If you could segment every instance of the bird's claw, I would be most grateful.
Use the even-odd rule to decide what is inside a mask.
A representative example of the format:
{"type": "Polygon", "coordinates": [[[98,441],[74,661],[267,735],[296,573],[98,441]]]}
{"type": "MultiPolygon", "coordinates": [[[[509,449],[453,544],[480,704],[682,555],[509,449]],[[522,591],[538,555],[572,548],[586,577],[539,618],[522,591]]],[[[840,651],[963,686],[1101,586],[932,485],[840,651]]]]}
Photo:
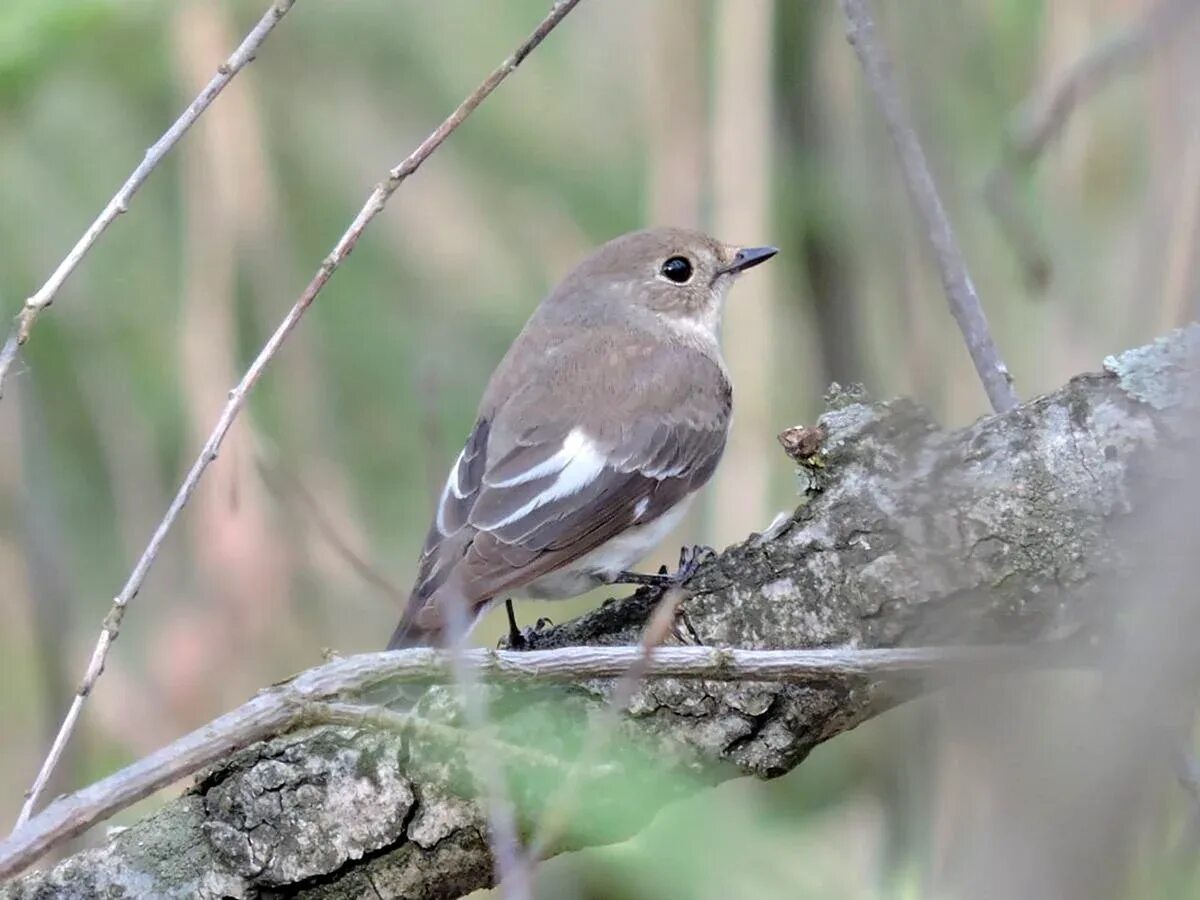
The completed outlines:
{"type": "Polygon", "coordinates": [[[674,584],[681,585],[693,577],[703,564],[716,557],[716,553],[713,548],[701,545],[693,545],[681,548],[677,570],[671,577],[674,584]]]}
{"type": "Polygon", "coordinates": [[[676,610],[671,632],[673,636],[682,645],[702,646],[703,643],[691,622],[684,608],[681,604],[676,610]]]}
{"type": "Polygon", "coordinates": [[[647,574],[625,571],[619,573],[608,583],[615,584],[630,584],[649,587],[662,591],[674,587],[682,587],[707,562],[716,557],[715,551],[708,546],[694,545],[681,549],[678,568],[675,572],[669,573],[666,566],[661,566],[656,574],[647,574]]]}
{"type": "Polygon", "coordinates": [[[496,648],[518,651],[529,650],[535,637],[547,628],[553,626],[553,621],[546,617],[539,617],[533,625],[520,630],[510,630],[509,634],[499,640],[496,648]]]}

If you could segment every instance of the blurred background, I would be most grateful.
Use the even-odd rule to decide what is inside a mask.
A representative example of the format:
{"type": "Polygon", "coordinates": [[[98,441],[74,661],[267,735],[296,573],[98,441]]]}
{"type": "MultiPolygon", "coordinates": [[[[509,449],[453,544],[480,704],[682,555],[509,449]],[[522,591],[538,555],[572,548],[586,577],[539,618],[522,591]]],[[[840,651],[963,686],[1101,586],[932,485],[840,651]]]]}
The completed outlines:
{"type": "MultiPolygon", "coordinates": [[[[681,542],[734,543],[797,503],[793,472],[774,435],[817,416],[829,381],[862,382],[874,397],[912,396],[953,427],[988,411],[911,213],[892,153],[832,0],[594,0],[584,3],[397,195],[320,298],[258,387],[136,600],[55,788],[79,787],[244,701],[257,687],[319,662],[324,647],[347,653],[381,648],[394,626],[436,494],[465,436],[486,378],[539,299],[583,254],[617,233],[654,224],[696,225],[729,242],[775,243],[782,254],[734,290],[724,334],[739,406],[727,458],[704,504],[650,564],[673,561],[681,542]]],[[[0,408],[0,831],[13,818],[90,652],[102,619],[239,376],[373,187],[534,25],[549,3],[392,0],[303,0],[148,183],[67,284],[19,360],[0,408]]],[[[1026,399],[1194,316],[1200,192],[1200,17],[1182,13],[1078,110],[1036,163],[1016,169],[1001,193],[1019,226],[1002,227],[984,198],[1024,101],[1154,6],[1133,0],[911,0],[882,9],[880,26],[1004,357],[1026,399]]],[[[142,156],[263,12],[265,0],[4,0],[0,13],[0,307],[7,318],[44,280],[142,156]]],[[[792,775],[772,784],[734,783],[667,813],[635,842],[575,855],[547,867],[552,884],[592,884],[597,896],[663,896],[725,896],[736,881],[753,896],[916,897],[944,848],[952,783],[921,738],[933,712],[925,702],[908,706],[824,747],[792,775]]],[[[544,613],[561,621],[600,597],[518,611],[523,622],[544,613]]],[[[491,646],[503,628],[494,616],[476,634],[491,646]]]]}

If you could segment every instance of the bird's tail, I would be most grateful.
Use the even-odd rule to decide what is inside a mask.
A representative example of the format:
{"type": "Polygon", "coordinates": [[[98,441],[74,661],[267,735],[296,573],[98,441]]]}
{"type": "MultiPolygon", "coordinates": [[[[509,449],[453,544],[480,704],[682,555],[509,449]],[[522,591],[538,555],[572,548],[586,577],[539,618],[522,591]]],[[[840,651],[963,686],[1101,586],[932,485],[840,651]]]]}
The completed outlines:
{"type": "Polygon", "coordinates": [[[428,647],[437,645],[437,632],[425,630],[417,627],[414,618],[406,613],[394,630],[386,649],[391,650],[403,649],[415,647],[428,647]]]}
{"type": "Polygon", "coordinates": [[[426,596],[419,594],[419,588],[415,590],[387,646],[388,651],[416,647],[445,647],[458,636],[465,639],[491,602],[491,597],[481,601],[469,601],[460,593],[450,593],[450,585],[443,585],[440,590],[426,596]]]}

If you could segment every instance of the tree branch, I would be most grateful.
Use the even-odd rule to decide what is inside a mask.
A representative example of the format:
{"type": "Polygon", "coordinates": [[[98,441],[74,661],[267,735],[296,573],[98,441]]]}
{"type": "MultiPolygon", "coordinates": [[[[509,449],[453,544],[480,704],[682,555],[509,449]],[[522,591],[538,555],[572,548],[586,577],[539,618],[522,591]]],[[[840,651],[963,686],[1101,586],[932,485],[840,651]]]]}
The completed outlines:
{"type": "Polygon", "coordinates": [[[20,347],[27,342],[41,312],[51,304],[62,286],[105,231],[120,215],[126,212],[133,197],[158,165],[244,66],[254,59],[259,49],[278,23],[294,5],[295,0],[274,0],[264,15],[225,62],[219,65],[216,73],[208,84],[161,137],[146,152],[143,159],[39,290],[25,301],[16,325],[0,350],[0,397],[3,393],[4,381],[20,347]]]}
{"type": "Polygon", "coordinates": [[[986,316],[941,200],[918,138],[909,120],[893,76],[892,66],[885,49],[876,34],[868,0],[839,0],[848,25],[847,36],[861,63],[868,84],[876,99],[897,152],[909,195],[925,227],[952,313],[966,343],[968,351],[992,407],[997,412],[1009,411],[1019,403],[1009,372],[993,340],[986,316]]]}
{"type": "Polygon", "coordinates": [[[114,598],[83,678],[47,756],[27,796],[17,826],[28,819],[58,763],[76,725],[84,703],[102,673],[109,650],[118,635],[127,606],[140,589],[169,532],[219,450],[249,394],[277,352],[335,272],[353,250],[368,225],[381,212],[394,192],[524,60],[577,4],[580,0],[557,0],[549,14],[523,42],[440,125],[373,190],[361,210],[327,256],[304,291],[233,390],[217,422],[121,591],[114,598]]]}
{"type": "MultiPolygon", "coordinates": [[[[442,683],[456,680],[452,653],[420,648],[355,656],[311,669],[263,692],[249,702],[96,784],[57,800],[0,845],[0,879],[12,875],[58,844],[160,789],[262,739],[306,723],[332,721],[320,704],[371,693],[383,684],[442,683]]],[[[766,680],[799,684],[831,677],[942,676],[1024,666],[1048,659],[1023,647],[963,647],[887,649],[747,650],[694,647],[657,648],[649,658],[641,646],[624,647],[568,647],[555,650],[522,652],[479,650],[461,651],[462,660],[484,678],[519,683],[568,684],[596,678],[621,678],[626,705],[638,684],[628,685],[631,670],[650,678],[706,679],[734,683],[766,680]]],[[[343,719],[332,719],[333,724],[356,724],[343,719]]],[[[355,723],[367,722],[361,714],[355,723]]]]}
{"type": "MultiPolygon", "coordinates": [[[[1106,361],[1104,372],[1077,377],[1059,391],[956,432],[942,431],[909,401],[871,404],[839,394],[821,420],[823,443],[799,455],[806,502],[778,533],[730,548],[689,582],[688,616],[707,647],[660,647],[644,665],[658,675],[631,696],[603,764],[586,767],[582,806],[546,853],[617,840],[636,832],[665,804],[740,773],[770,778],[794,768],[814,746],[941,682],[928,667],[951,664],[958,677],[1028,648],[962,647],[916,651],[914,645],[1017,644],[1080,637],[1057,647],[1084,646],[1111,621],[1112,609],[1102,598],[1135,593],[1145,578],[1120,526],[1142,510],[1142,498],[1174,484],[1180,466],[1193,465],[1200,327],[1194,327],[1106,361]],[[805,646],[826,648],[789,657],[761,654],[805,646]],[[713,669],[747,678],[751,681],[712,680],[713,669]]],[[[492,856],[474,782],[460,740],[462,717],[452,690],[429,687],[413,713],[427,723],[400,729],[392,715],[361,710],[401,698],[400,677],[445,678],[445,660],[430,651],[355,656],[314,669],[261,694],[240,710],[239,744],[295,725],[298,729],[223,757],[188,793],[108,842],[0,890],[6,900],[63,892],[110,895],[249,896],[279,888],[309,898],[359,895],[455,897],[493,882],[492,856]],[[339,708],[338,727],[309,725],[339,708]]],[[[650,592],[641,592],[535,636],[536,649],[524,655],[472,650],[471,661],[507,682],[485,685],[493,715],[488,737],[497,744],[524,835],[534,835],[542,811],[574,768],[592,721],[606,711],[620,674],[642,655],[635,643],[658,603],[650,592]],[[542,652],[584,643],[567,654],[542,652]]],[[[203,728],[179,744],[48,808],[0,847],[0,871],[8,873],[46,848],[48,834],[74,832],[103,815],[118,783],[131,795],[176,778],[206,738],[203,728]],[[157,767],[168,773],[145,782],[144,773],[157,767]]]]}
{"type": "Polygon", "coordinates": [[[984,195],[987,205],[1021,263],[1027,284],[1036,291],[1044,288],[1051,275],[1051,263],[1037,236],[1032,222],[1021,211],[1014,198],[1014,181],[1019,174],[1033,167],[1051,141],[1061,133],[1077,107],[1088,100],[1119,74],[1140,63],[1153,48],[1186,32],[1181,26],[1188,17],[1200,11],[1198,0],[1157,0],[1123,29],[1093,47],[1048,84],[1025,100],[1012,118],[1000,159],[985,183],[984,195]]]}

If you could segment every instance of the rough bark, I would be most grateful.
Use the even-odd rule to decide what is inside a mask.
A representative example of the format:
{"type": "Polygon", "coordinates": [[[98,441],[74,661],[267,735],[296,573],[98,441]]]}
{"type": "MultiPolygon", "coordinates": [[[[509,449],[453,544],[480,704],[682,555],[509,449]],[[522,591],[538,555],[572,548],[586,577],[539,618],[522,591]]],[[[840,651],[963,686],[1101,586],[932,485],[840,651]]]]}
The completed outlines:
{"type": "MultiPolygon", "coordinates": [[[[805,501],[784,526],[728,549],[698,573],[685,611],[703,643],[751,648],[828,646],[887,647],[940,643],[1027,642],[1103,632],[1108,616],[1093,585],[1129,575],[1134,560],[1119,535],[1121,523],[1174,467],[1163,457],[1184,452],[1197,408],[1194,395],[1200,328],[1194,327],[1107,361],[1102,372],[1078,376],[1060,390],[957,431],[943,431],[912,402],[869,403],[849,392],[834,395],[817,431],[791,436],[805,501]]],[[[91,849],[0,889],[0,897],[370,897],[451,898],[491,883],[491,858],[459,747],[416,732],[396,734],[366,728],[320,727],[288,733],[236,754],[154,815],[91,849]]],[[[774,777],[795,767],[813,747],[937,682],[909,677],[885,682],[841,677],[804,685],[656,679],[638,691],[552,852],[630,836],[671,799],[738,774],[774,777]]],[[[613,682],[600,680],[573,686],[491,688],[496,735],[527,830],[579,751],[586,725],[602,711],[613,682]]],[[[655,601],[641,592],[537,635],[536,647],[634,643],[655,601]]],[[[433,689],[420,700],[426,714],[454,723],[456,712],[445,691],[433,689]]]]}

